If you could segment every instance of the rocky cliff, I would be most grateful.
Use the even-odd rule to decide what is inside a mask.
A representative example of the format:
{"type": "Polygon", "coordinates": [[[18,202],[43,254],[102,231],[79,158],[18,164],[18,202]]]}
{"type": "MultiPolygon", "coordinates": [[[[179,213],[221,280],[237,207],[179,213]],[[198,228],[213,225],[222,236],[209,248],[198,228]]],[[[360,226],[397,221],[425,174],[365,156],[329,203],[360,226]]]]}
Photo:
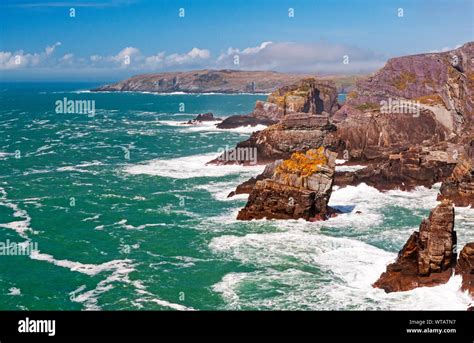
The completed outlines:
{"type": "Polygon", "coordinates": [[[337,89],[333,82],[314,78],[304,78],[291,85],[280,87],[269,95],[266,101],[257,101],[254,110],[247,116],[233,116],[228,118],[218,125],[219,128],[233,128],[246,123],[245,118],[249,126],[255,123],[277,123],[287,115],[295,113],[322,114],[328,115],[335,112],[339,107],[337,99],[337,89]]]}
{"type": "Polygon", "coordinates": [[[299,81],[304,76],[267,71],[213,70],[197,70],[199,71],[177,72],[168,72],[156,74],[147,74],[135,76],[125,80],[93,89],[93,91],[142,91],[162,93],[176,92],[195,93],[204,93],[208,92],[225,93],[269,93],[281,87],[292,84],[299,81]]]}
{"type": "Polygon", "coordinates": [[[455,167],[450,176],[443,181],[440,189],[440,193],[438,196],[438,200],[445,199],[449,199],[453,201],[456,206],[469,206],[474,207],[474,139],[464,146],[464,151],[456,151],[460,156],[455,167]]]}
{"type": "Polygon", "coordinates": [[[294,153],[289,159],[273,163],[274,172],[271,178],[257,181],[250,194],[247,204],[239,213],[237,219],[246,220],[266,218],[271,219],[295,219],[302,218],[308,220],[326,219],[332,211],[327,206],[331,194],[332,188],[336,154],[322,148],[309,150],[305,153],[294,153]]]}
{"type": "Polygon", "coordinates": [[[400,252],[395,262],[387,266],[387,269],[373,285],[375,287],[381,288],[388,292],[405,291],[424,286],[433,286],[445,283],[449,280],[456,263],[456,254],[455,250],[456,242],[456,233],[454,230],[454,209],[452,203],[448,201],[444,201],[433,210],[432,210],[428,219],[423,219],[418,232],[414,232],[410,237],[400,252]]]}
{"type": "Polygon", "coordinates": [[[455,270],[456,274],[461,275],[462,279],[462,284],[461,289],[469,292],[474,297],[474,241],[466,244],[460,252],[458,261],[455,270]]]}
{"type": "Polygon", "coordinates": [[[448,52],[423,54],[407,56],[390,59],[383,68],[370,77],[358,81],[355,90],[348,94],[347,106],[362,109],[370,107],[380,108],[382,102],[401,100],[415,100],[420,102],[421,107],[428,109],[435,113],[438,120],[451,130],[458,132],[464,123],[471,121],[474,113],[474,65],[472,61],[474,54],[474,42],[470,42],[457,49],[448,52]]]}

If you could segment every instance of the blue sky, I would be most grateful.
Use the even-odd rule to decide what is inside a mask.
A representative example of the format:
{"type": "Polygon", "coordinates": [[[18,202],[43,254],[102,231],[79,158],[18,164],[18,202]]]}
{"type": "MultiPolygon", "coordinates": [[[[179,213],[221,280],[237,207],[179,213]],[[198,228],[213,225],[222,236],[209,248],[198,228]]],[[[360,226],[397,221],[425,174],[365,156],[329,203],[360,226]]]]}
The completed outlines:
{"type": "Polygon", "coordinates": [[[113,80],[140,73],[208,68],[261,69],[322,74],[340,74],[367,73],[380,67],[389,57],[451,49],[474,39],[474,0],[253,0],[172,0],[97,0],[59,1],[3,0],[0,4],[0,78],[5,80],[50,79],[113,80]],[[349,64],[341,63],[346,54],[349,58],[349,64]],[[75,17],[70,17],[70,8],[75,8],[75,17]],[[289,17],[289,8],[294,8],[294,17],[289,17]],[[179,16],[179,8],[184,8],[184,17],[179,16]],[[398,8],[403,8],[403,17],[398,16],[398,8]],[[239,64],[235,64],[234,56],[239,56],[239,64]]]}

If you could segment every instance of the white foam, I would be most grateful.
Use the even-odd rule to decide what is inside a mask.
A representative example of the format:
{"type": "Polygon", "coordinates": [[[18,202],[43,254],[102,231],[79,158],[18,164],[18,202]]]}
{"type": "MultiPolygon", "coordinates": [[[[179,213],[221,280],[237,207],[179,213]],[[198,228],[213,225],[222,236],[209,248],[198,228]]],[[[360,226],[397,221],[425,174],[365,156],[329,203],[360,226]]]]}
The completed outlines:
{"type": "Polygon", "coordinates": [[[14,221],[7,223],[1,223],[0,226],[1,227],[13,230],[18,233],[19,236],[27,240],[27,232],[32,232],[34,231],[30,228],[31,218],[25,210],[20,209],[18,205],[12,202],[7,200],[7,194],[5,190],[0,186],[0,206],[3,206],[9,208],[14,211],[12,215],[16,218],[22,218],[23,220],[18,221],[14,221]]]}
{"type": "Polygon", "coordinates": [[[229,201],[244,200],[248,198],[249,194],[238,194],[233,196],[229,198],[228,195],[233,191],[234,191],[239,182],[234,183],[224,182],[211,182],[206,184],[196,186],[195,188],[198,189],[205,190],[212,194],[213,198],[219,201],[229,201]]]}
{"type": "Polygon", "coordinates": [[[105,271],[115,271],[119,270],[121,273],[130,272],[134,270],[131,266],[132,260],[125,259],[123,260],[114,260],[100,264],[85,264],[78,262],[67,260],[59,260],[48,254],[42,253],[38,251],[33,251],[30,256],[33,260],[46,261],[55,265],[77,272],[91,276],[96,275],[105,271]]]}
{"type": "Polygon", "coordinates": [[[94,166],[98,166],[103,165],[103,163],[99,161],[94,161],[94,162],[78,164],[79,165],[70,166],[66,166],[57,168],[56,170],[60,172],[64,171],[73,172],[82,172],[80,173],[92,172],[90,171],[82,168],[86,168],[94,166]]]}
{"type": "MultiPolygon", "coordinates": [[[[249,273],[229,273],[219,282],[213,286],[214,291],[219,292],[227,304],[225,309],[320,310],[346,310],[350,309],[365,310],[465,310],[472,299],[459,290],[461,282],[459,277],[453,277],[447,284],[434,287],[425,287],[406,292],[387,293],[371,286],[385,269],[396,257],[396,253],[386,251],[363,241],[375,238],[393,241],[399,250],[412,232],[419,227],[401,227],[397,229],[377,227],[384,223],[383,210],[390,206],[400,207],[413,212],[429,210],[436,206],[439,183],[432,189],[421,187],[409,192],[397,190],[382,193],[372,187],[363,184],[334,190],[330,205],[354,206],[352,212],[341,214],[327,221],[311,223],[303,220],[253,221],[253,226],[268,227],[277,227],[277,232],[251,233],[241,236],[225,234],[226,229],[220,230],[224,235],[212,239],[209,248],[221,258],[239,262],[257,270],[249,273]],[[337,228],[346,235],[357,237],[361,240],[330,236],[332,228],[337,228]],[[271,291],[272,296],[264,296],[271,291]]],[[[227,217],[211,218],[207,226],[211,227],[213,222],[223,225],[234,225],[236,213],[228,213],[227,217]]],[[[468,230],[463,226],[470,210],[456,208],[456,229],[468,230]]]]}
{"type": "Polygon", "coordinates": [[[368,310],[380,309],[401,310],[406,309],[441,310],[465,310],[469,304],[470,298],[459,291],[460,279],[452,278],[448,284],[429,288],[419,288],[412,291],[386,294],[382,289],[376,289],[371,286],[385,269],[386,264],[394,260],[396,254],[387,252],[365,243],[351,239],[331,237],[321,234],[317,228],[311,228],[312,224],[295,220],[287,231],[269,233],[249,234],[242,236],[226,235],[212,239],[210,249],[223,258],[240,261],[245,264],[254,266],[258,271],[247,273],[232,273],[227,275],[218,283],[213,286],[214,291],[219,292],[230,308],[245,308],[283,310],[294,309],[333,310],[349,309],[368,310]],[[263,296],[254,288],[274,290],[277,294],[270,297],[263,296]]]}
{"type": "Polygon", "coordinates": [[[19,288],[13,287],[9,289],[9,291],[8,295],[15,296],[21,295],[21,290],[19,288]]]}
{"type": "Polygon", "coordinates": [[[227,129],[220,129],[215,126],[222,121],[206,121],[195,124],[187,124],[181,121],[167,120],[161,120],[156,122],[160,123],[158,124],[169,126],[178,127],[182,128],[181,132],[230,132],[246,134],[250,134],[254,132],[263,130],[268,127],[265,125],[259,124],[255,126],[240,126],[235,128],[227,129]]]}
{"type": "Polygon", "coordinates": [[[123,170],[127,173],[134,175],[142,174],[166,177],[177,179],[186,179],[198,177],[219,177],[232,174],[238,174],[242,172],[246,172],[253,175],[261,173],[265,166],[222,165],[206,164],[220,155],[213,153],[209,154],[195,155],[170,159],[159,159],[150,161],[146,163],[128,166],[123,170]]]}
{"type": "Polygon", "coordinates": [[[141,289],[137,290],[137,294],[138,293],[144,296],[146,296],[137,300],[138,303],[148,302],[152,302],[161,306],[169,308],[180,311],[195,311],[195,309],[194,308],[185,306],[185,305],[173,303],[168,301],[157,298],[151,293],[148,291],[144,289],[141,289]]]}
{"type": "Polygon", "coordinates": [[[127,219],[122,219],[124,220],[120,220],[117,224],[124,228],[128,230],[142,230],[148,227],[165,226],[167,225],[163,223],[156,223],[144,224],[136,226],[130,225],[132,224],[127,224],[127,219]]]}

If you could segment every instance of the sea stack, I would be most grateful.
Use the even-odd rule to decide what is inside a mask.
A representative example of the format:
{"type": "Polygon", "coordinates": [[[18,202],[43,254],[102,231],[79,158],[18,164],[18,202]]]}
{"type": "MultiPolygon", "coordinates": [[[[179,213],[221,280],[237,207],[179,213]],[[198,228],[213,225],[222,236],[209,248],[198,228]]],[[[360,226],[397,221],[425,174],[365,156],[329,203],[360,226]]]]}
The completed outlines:
{"type": "Polygon", "coordinates": [[[372,286],[382,288],[387,292],[406,291],[419,287],[428,286],[434,286],[446,283],[452,274],[456,261],[456,254],[455,250],[456,242],[456,233],[454,230],[454,207],[450,201],[446,200],[432,210],[428,219],[423,219],[418,232],[414,232],[410,237],[400,252],[395,262],[388,265],[386,270],[372,286]]]}
{"type": "Polygon", "coordinates": [[[456,274],[461,275],[462,279],[462,283],[461,290],[469,292],[471,296],[474,296],[474,241],[466,244],[459,254],[459,258],[455,270],[456,274]]]}
{"type": "Polygon", "coordinates": [[[326,219],[331,213],[331,209],[327,206],[331,194],[335,167],[336,154],[324,148],[311,149],[304,153],[293,153],[289,159],[276,162],[274,172],[271,178],[257,181],[250,194],[247,204],[239,213],[237,219],[242,220],[260,219],[264,218],[271,219],[297,219],[302,218],[310,221],[326,219]]]}

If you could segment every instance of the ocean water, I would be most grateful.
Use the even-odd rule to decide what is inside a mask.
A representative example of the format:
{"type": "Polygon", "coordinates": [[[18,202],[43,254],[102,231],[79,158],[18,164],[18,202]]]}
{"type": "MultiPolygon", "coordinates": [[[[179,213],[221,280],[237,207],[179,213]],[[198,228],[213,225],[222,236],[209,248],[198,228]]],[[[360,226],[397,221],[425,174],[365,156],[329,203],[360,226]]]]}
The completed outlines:
{"type": "MultiPolygon", "coordinates": [[[[393,191],[382,193],[364,184],[335,190],[330,202],[347,212],[325,222],[311,223],[303,221],[265,221],[239,222],[235,220],[237,212],[246,203],[245,195],[230,199],[226,196],[236,185],[263,170],[263,166],[207,166],[206,162],[215,157],[218,150],[246,139],[255,128],[217,130],[212,123],[191,127],[179,124],[209,110],[221,117],[250,112],[256,100],[265,99],[265,95],[161,95],[134,93],[91,93],[86,91],[97,84],[4,84],[0,85],[0,242],[36,243],[38,249],[28,256],[0,256],[0,309],[5,310],[137,310],[307,310],[466,309],[471,299],[459,291],[460,279],[454,276],[446,285],[392,294],[370,287],[436,202],[437,185],[432,189],[420,188],[411,192],[393,191]],[[96,114],[92,117],[82,114],[59,114],[55,112],[55,101],[64,99],[95,100],[96,114]]],[[[459,246],[474,239],[472,210],[457,208],[456,218],[459,246]]]]}

